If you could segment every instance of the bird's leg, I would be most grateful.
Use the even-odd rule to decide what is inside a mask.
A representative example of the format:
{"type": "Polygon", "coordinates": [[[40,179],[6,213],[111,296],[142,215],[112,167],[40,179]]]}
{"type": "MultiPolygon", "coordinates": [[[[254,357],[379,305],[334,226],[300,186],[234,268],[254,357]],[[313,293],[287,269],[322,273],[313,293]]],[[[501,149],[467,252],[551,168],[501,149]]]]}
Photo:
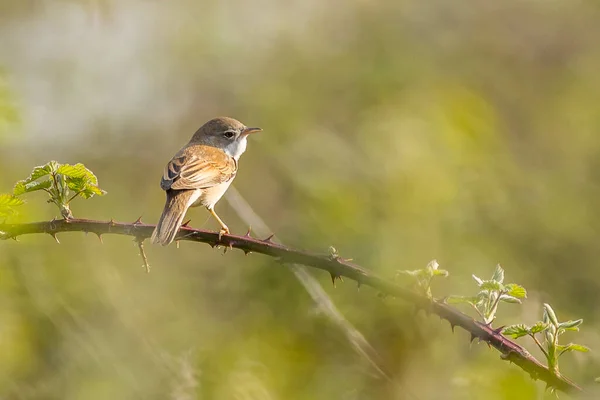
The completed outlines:
{"type": "Polygon", "coordinates": [[[209,210],[209,211],[212,215],[219,223],[221,225],[221,229],[219,233],[219,242],[224,234],[230,234],[229,229],[227,226],[220,218],[216,213],[212,207],[207,209],[209,210]]]}

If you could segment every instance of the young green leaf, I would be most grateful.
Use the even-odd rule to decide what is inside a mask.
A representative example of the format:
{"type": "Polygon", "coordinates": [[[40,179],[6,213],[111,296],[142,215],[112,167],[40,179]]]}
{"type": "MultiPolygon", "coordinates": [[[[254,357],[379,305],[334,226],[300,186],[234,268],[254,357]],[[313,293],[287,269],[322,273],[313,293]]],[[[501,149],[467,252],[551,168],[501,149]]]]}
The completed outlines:
{"type": "Polygon", "coordinates": [[[505,289],[506,293],[507,294],[514,297],[522,299],[523,298],[527,298],[527,293],[524,287],[521,286],[513,283],[505,285],[505,289]]]}
{"type": "Polygon", "coordinates": [[[439,269],[435,269],[437,270],[433,270],[433,276],[442,276],[446,277],[450,274],[449,273],[447,270],[439,269]]]}
{"type": "Polygon", "coordinates": [[[554,343],[554,341],[556,337],[556,328],[553,324],[549,322],[545,322],[548,326],[548,327],[544,332],[545,337],[547,342],[550,344],[554,343]]]}
{"type": "Polygon", "coordinates": [[[559,324],[559,328],[566,330],[577,331],[579,331],[579,325],[581,325],[583,321],[583,319],[577,319],[579,320],[574,320],[563,322],[559,324]]]}
{"type": "Polygon", "coordinates": [[[506,294],[501,294],[499,300],[507,303],[520,304],[523,302],[521,300],[517,298],[506,294]]]}
{"type": "Polygon", "coordinates": [[[476,281],[479,286],[481,286],[483,284],[483,280],[473,274],[472,276],[475,281],[476,281]]]}
{"type": "Polygon", "coordinates": [[[56,173],[61,174],[69,178],[79,178],[88,181],[93,184],[97,184],[97,179],[95,175],[81,163],[79,163],[74,165],[66,164],[61,165],[57,168],[56,173]]]}
{"type": "Polygon", "coordinates": [[[503,283],[504,279],[504,271],[502,267],[498,264],[491,279],[493,281],[495,281],[499,283],[503,283]]]}
{"type": "Polygon", "coordinates": [[[586,346],[578,344],[573,343],[569,343],[567,346],[568,349],[574,351],[585,352],[589,352],[590,350],[590,348],[586,346]]]}
{"type": "Polygon", "coordinates": [[[13,208],[24,204],[23,200],[10,194],[0,194],[0,217],[6,217],[15,214],[16,212],[13,208]]]}
{"type": "Polygon", "coordinates": [[[537,323],[532,326],[530,330],[532,335],[533,334],[534,334],[542,332],[548,329],[550,325],[546,323],[539,321],[537,323]]]}
{"type": "Polygon", "coordinates": [[[589,352],[590,350],[591,349],[586,346],[585,346],[573,343],[570,343],[566,345],[560,345],[556,346],[557,351],[559,351],[559,355],[560,355],[566,352],[572,351],[585,352],[589,352]]]}
{"type": "Polygon", "coordinates": [[[552,323],[554,326],[558,326],[559,324],[558,320],[554,311],[549,304],[545,303],[543,304],[544,310],[544,321],[552,323]],[[545,320],[547,319],[548,321],[545,320]]]}
{"type": "Polygon", "coordinates": [[[17,196],[21,195],[25,193],[33,192],[38,190],[49,189],[53,183],[49,180],[39,181],[26,182],[25,180],[21,180],[16,183],[13,189],[13,195],[17,196]]]}
{"type": "Polygon", "coordinates": [[[515,339],[530,334],[531,328],[526,325],[522,324],[515,324],[517,325],[512,325],[505,327],[502,331],[503,335],[510,336],[515,339]]]}
{"type": "Polygon", "coordinates": [[[502,291],[504,290],[504,286],[500,282],[492,280],[485,280],[479,285],[482,290],[497,291],[502,291]]]}
{"type": "Polygon", "coordinates": [[[28,183],[36,180],[44,176],[49,175],[55,168],[56,164],[55,162],[51,162],[42,166],[38,166],[33,169],[31,173],[25,180],[28,183]]]}
{"type": "Polygon", "coordinates": [[[72,218],[72,214],[69,205],[72,200],[77,197],[89,198],[95,195],[103,195],[107,193],[97,186],[98,181],[95,175],[81,163],[73,165],[65,164],[60,164],[55,161],[51,161],[42,166],[35,167],[29,177],[23,180],[17,182],[13,190],[13,194],[17,196],[22,194],[40,190],[44,190],[50,197],[49,201],[55,204],[59,209],[63,218],[72,218]]]}

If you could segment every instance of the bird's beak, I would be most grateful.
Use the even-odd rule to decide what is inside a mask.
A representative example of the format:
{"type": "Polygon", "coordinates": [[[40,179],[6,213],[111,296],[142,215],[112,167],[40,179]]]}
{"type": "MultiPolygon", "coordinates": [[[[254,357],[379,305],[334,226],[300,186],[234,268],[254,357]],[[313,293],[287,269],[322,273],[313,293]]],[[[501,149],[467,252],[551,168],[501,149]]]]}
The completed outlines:
{"type": "Polygon", "coordinates": [[[248,135],[254,133],[261,132],[262,130],[261,128],[257,127],[247,127],[242,131],[242,135],[248,135]]]}

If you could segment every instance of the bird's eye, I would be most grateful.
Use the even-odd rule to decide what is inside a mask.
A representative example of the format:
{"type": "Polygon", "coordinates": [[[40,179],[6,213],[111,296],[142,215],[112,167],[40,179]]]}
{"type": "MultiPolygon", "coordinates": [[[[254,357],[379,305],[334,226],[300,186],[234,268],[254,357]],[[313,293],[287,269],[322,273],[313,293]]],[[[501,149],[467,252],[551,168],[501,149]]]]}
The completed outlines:
{"type": "Polygon", "coordinates": [[[235,133],[231,131],[225,131],[227,132],[223,132],[225,133],[223,134],[225,138],[230,139],[234,137],[235,135],[235,133]]]}

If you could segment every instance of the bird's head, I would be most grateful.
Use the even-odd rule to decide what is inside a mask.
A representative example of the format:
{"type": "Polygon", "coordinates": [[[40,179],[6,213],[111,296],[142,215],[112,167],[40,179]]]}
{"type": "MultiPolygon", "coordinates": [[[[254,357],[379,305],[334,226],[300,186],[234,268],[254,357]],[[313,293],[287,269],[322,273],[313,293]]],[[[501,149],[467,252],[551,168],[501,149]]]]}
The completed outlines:
{"type": "Polygon", "coordinates": [[[190,143],[207,145],[218,148],[222,150],[229,155],[237,160],[241,156],[246,149],[247,143],[247,136],[253,133],[262,131],[262,129],[255,127],[247,127],[239,121],[228,117],[218,117],[209,121],[199,128],[193,136],[190,143]]]}

